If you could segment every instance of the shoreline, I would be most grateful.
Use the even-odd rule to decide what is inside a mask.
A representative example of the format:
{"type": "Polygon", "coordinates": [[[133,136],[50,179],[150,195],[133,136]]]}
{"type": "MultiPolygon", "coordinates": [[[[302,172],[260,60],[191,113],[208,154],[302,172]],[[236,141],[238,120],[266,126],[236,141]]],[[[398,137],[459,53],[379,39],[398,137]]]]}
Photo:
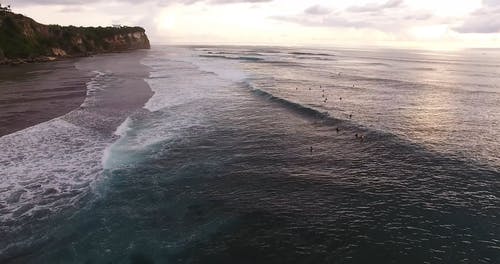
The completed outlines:
{"type": "Polygon", "coordinates": [[[152,97],[153,92],[145,79],[149,77],[149,68],[140,62],[145,58],[147,51],[141,50],[127,52],[125,57],[115,53],[108,53],[97,56],[88,57],[77,61],[76,68],[81,71],[93,73],[91,81],[99,83],[94,92],[92,87],[88,91],[94,94],[87,97],[90,101],[85,100],[81,106],[63,117],[66,120],[76,125],[98,131],[109,136],[116,136],[114,133],[118,127],[132,114],[141,109],[144,105],[152,97]],[[95,71],[100,73],[95,77],[95,71]]]}
{"type": "Polygon", "coordinates": [[[55,62],[61,61],[74,60],[96,56],[108,54],[113,54],[130,53],[139,50],[145,50],[143,49],[131,49],[127,50],[122,50],[103,52],[90,52],[83,54],[72,55],[56,56],[38,56],[30,58],[2,58],[0,61],[0,67],[6,67],[23,65],[30,64],[35,64],[55,62]]]}
{"type": "Polygon", "coordinates": [[[78,108],[83,102],[87,93],[87,88],[86,83],[90,80],[91,76],[89,72],[85,72],[77,69],[75,65],[77,60],[63,60],[48,64],[37,63],[20,65],[13,67],[6,65],[0,66],[0,137],[19,131],[64,115],[78,108]]]}
{"type": "MultiPolygon", "coordinates": [[[[42,56],[40,57],[31,58],[25,59],[19,58],[13,59],[7,58],[0,61],[0,65],[8,65],[13,66],[31,63],[41,63],[57,61],[64,59],[64,58],[55,57],[49,56],[42,56]]],[[[74,57],[69,57],[72,58],[76,58],[74,57]]]]}
{"type": "MultiPolygon", "coordinates": [[[[0,197],[2,212],[0,216],[0,223],[4,228],[0,232],[0,237],[6,237],[0,243],[0,262],[30,262],[31,257],[29,253],[35,248],[43,248],[47,243],[46,234],[54,234],[59,230],[47,221],[65,221],[65,216],[72,213],[74,208],[82,206],[88,202],[96,191],[96,184],[104,178],[105,155],[109,148],[119,139],[120,125],[124,124],[129,116],[147,111],[143,107],[153,94],[151,89],[145,79],[149,77],[150,68],[140,62],[147,56],[146,52],[136,51],[124,56],[110,54],[74,61],[70,68],[86,74],[85,96],[76,109],[71,109],[66,113],[61,112],[52,119],[45,122],[40,121],[20,131],[0,137],[0,146],[3,150],[0,156],[0,169],[7,175],[2,179],[0,197]],[[59,212],[52,216],[48,213],[48,208],[59,212]],[[31,188],[33,183],[37,184],[37,188],[31,188]],[[27,232],[18,233],[19,228],[27,232]]],[[[62,77],[63,69],[45,69],[54,72],[54,78],[62,77]]],[[[18,81],[25,79],[26,67],[18,67],[23,69],[18,75],[18,81]]],[[[39,70],[35,75],[47,77],[47,73],[39,70]]],[[[23,100],[23,97],[15,92],[14,99],[23,100]]],[[[39,94],[35,92],[31,94],[43,101],[39,94]]],[[[17,83],[14,74],[13,83],[17,83]]],[[[68,84],[70,90],[75,88],[68,84]]]]}
{"type": "MultiPolygon", "coordinates": [[[[82,111],[89,89],[88,85],[95,77],[94,71],[109,71],[121,75],[139,74],[147,77],[145,66],[140,63],[146,52],[137,50],[123,52],[103,53],[85,57],[67,57],[46,63],[29,63],[18,65],[0,65],[0,137],[13,133],[56,118],[72,119],[76,123],[74,116],[82,117],[77,111],[82,111]]],[[[132,80],[128,80],[125,88],[133,87],[141,90],[136,98],[123,100],[128,95],[121,89],[106,93],[101,97],[102,103],[94,109],[85,106],[85,111],[92,111],[101,112],[105,108],[111,108],[106,110],[115,115],[113,118],[102,118],[98,125],[95,120],[87,120],[88,124],[77,122],[82,126],[95,128],[101,131],[104,126],[107,130],[112,131],[134,110],[141,107],[151,97],[152,92],[147,83],[142,79],[143,85],[132,80]]]]}

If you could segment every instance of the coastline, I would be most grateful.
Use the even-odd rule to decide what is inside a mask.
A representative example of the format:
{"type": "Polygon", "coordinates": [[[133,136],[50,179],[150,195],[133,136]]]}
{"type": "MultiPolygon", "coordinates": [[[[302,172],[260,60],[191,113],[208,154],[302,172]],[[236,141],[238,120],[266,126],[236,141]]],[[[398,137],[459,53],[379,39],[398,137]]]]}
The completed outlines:
{"type": "MultiPolygon", "coordinates": [[[[89,83],[95,75],[94,71],[110,72],[121,75],[134,74],[147,76],[147,70],[140,62],[145,53],[144,51],[131,51],[118,53],[100,54],[91,57],[71,58],[53,61],[49,63],[32,63],[20,65],[14,67],[6,65],[0,66],[0,126],[0,137],[7,135],[56,118],[68,115],[65,119],[75,119],[70,116],[83,116],[78,113],[87,96],[89,83]]],[[[131,111],[141,107],[152,96],[148,84],[143,80],[144,85],[140,85],[140,81],[126,80],[124,87],[129,92],[140,91],[138,96],[128,97],[124,103],[125,94],[115,93],[104,93],[103,102],[93,110],[102,113],[101,108],[113,108],[107,110],[113,114],[122,121],[109,121],[117,119],[102,118],[101,125],[106,126],[108,130],[113,130],[124,120],[131,111]],[[133,85],[137,90],[131,89],[133,85]]],[[[93,124],[96,120],[88,120],[93,124]]],[[[89,126],[89,124],[78,124],[84,126],[89,126]]],[[[86,111],[92,110],[87,107],[86,111]]]]}
{"type": "Polygon", "coordinates": [[[107,136],[115,137],[114,131],[125,121],[125,119],[133,113],[140,110],[153,95],[152,91],[145,79],[149,77],[150,69],[141,63],[142,59],[146,58],[147,50],[136,50],[125,53],[127,54],[107,53],[81,59],[75,64],[77,69],[84,72],[90,72],[94,74],[92,81],[104,82],[106,86],[97,88],[98,91],[92,91],[90,86],[87,91],[93,93],[92,97],[87,97],[83,104],[78,108],[64,116],[63,119],[76,125],[101,132],[107,136]],[[96,77],[94,73],[98,73],[96,77]]]}
{"type": "Polygon", "coordinates": [[[15,65],[36,62],[45,62],[54,61],[63,58],[68,58],[83,57],[95,54],[135,50],[140,49],[150,49],[150,43],[144,28],[123,26],[113,27],[82,27],[51,25],[40,24],[31,18],[13,12],[8,8],[1,8],[0,17],[0,64],[8,64],[15,65]]]}
{"type": "MultiPolygon", "coordinates": [[[[20,58],[14,59],[9,59],[5,58],[1,60],[0,61],[0,65],[19,65],[31,63],[38,63],[51,62],[61,60],[61,58],[59,57],[45,56],[39,56],[41,57],[37,57],[25,59],[20,58]]],[[[69,57],[72,58],[74,57],[69,57]]]]}
{"type": "Polygon", "coordinates": [[[82,104],[85,98],[87,91],[86,83],[90,80],[89,72],[78,70],[75,66],[76,60],[65,60],[63,61],[56,61],[52,63],[19,65],[15,67],[9,66],[0,66],[0,137],[64,115],[77,108],[82,104]]]}
{"type": "MultiPolygon", "coordinates": [[[[0,225],[4,228],[0,229],[0,237],[6,238],[0,241],[0,263],[30,262],[30,250],[42,247],[47,244],[46,234],[52,234],[59,231],[47,222],[63,221],[67,214],[91,201],[96,183],[103,179],[103,168],[106,151],[120,136],[117,131],[130,115],[146,110],[141,109],[153,94],[145,79],[149,77],[150,68],[140,63],[147,54],[147,51],[132,51],[125,56],[114,54],[105,54],[72,62],[69,68],[50,69],[55,79],[47,78],[48,72],[39,71],[32,74],[36,76],[43,76],[48,79],[43,87],[50,87],[50,82],[61,85],[65,83],[68,90],[79,94],[72,99],[73,107],[78,101],[78,106],[73,109],[60,107],[69,97],[61,96],[60,101],[55,101],[42,95],[51,89],[36,90],[40,87],[35,80],[30,84],[34,87],[29,94],[34,98],[33,102],[40,102],[43,106],[57,105],[54,116],[47,116],[46,122],[40,119],[23,129],[0,137],[0,169],[6,176],[0,184],[0,225]],[[56,81],[66,69],[71,69],[79,73],[85,73],[83,85],[72,86],[73,82],[56,81]],[[30,187],[36,181],[36,188],[30,187]],[[19,229],[27,230],[20,234],[19,229]],[[51,212],[58,212],[54,216],[51,212]]],[[[26,79],[26,69],[12,76],[11,84],[16,87],[16,81],[26,79]]],[[[21,94],[13,92],[9,100],[24,100],[21,94]]],[[[34,114],[25,111],[27,116],[34,114]]],[[[0,102],[6,101],[0,98],[0,102]]]]}
{"type": "Polygon", "coordinates": [[[54,56],[39,56],[28,58],[8,58],[0,57],[0,67],[18,66],[22,65],[31,64],[43,64],[47,63],[72,60],[76,60],[84,58],[106,54],[127,54],[136,50],[132,49],[130,50],[122,50],[102,52],[88,52],[84,54],[78,55],[74,55],[54,56]]]}

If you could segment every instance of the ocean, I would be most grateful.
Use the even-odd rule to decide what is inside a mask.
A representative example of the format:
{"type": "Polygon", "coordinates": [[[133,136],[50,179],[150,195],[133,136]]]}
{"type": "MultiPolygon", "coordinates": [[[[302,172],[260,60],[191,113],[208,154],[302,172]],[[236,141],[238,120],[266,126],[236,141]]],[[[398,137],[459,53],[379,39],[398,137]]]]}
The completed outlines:
{"type": "Polygon", "coordinates": [[[135,71],[117,72],[102,65],[117,63],[119,54],[83,60],[76,65],[93,72],[85,101],[80,108],[64,116],[0,138],[0,236],[0,262],[11,263],[500,263],[500,52],[496,50],[470,50],[455,52],[379,49],[208,46],[156,46],[139,57],[147,74],[143,76],[135,71]],[[136,97],[147,98],[139,107],[117,107],[136,97]],[[132,92],[143,80],[149,85],[153,94],[132,92]]]}

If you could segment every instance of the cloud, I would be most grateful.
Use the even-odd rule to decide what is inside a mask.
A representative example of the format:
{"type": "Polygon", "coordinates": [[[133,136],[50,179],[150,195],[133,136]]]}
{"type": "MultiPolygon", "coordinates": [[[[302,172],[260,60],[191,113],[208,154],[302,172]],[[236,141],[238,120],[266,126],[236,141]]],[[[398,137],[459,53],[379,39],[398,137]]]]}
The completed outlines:
{"type": "MultiPolygon", "coordinates": [[[[38,5],[86,5],[90,3],[95,3],[102,2],[102,0],[17,0],[10,5],[15,6],[19,6],[38,5]]],[[[133,2],[131,1],[126,1],[129,2],[133,2]]]]}
{"type": "Polygon", "coordinates": [[[426,12],[415,12],[414,14],[408,15],[403,18],[406,20],[410,20],[423,21],[428,20],[434,17],[433,14],[426,12]]]}
{"type": "Polygon", "coordinates": [[[323,6],[317,5],[313,5],[306,9],[305,9],[304,13],[312,15],[324,15],[329,14],[333,11],[331,9],[323,6]]]}
{"type": "Polygon", "coordinates": [[[469,17],[465,20],[461,26],[454,28],[454,30],[460,33],[483,33],[487,34],[494,33],[500,33],[500,0],[483,0],[483,7],[471,13],[469,17]]]}
{"type": "Polygon", "coordinates": [[[274,0],[212,0],[207,2],[217,4],[223,4],[240,3],[260,3],[267,2],[271,2],[274,0]]]}
{"type": "Polygon", "coordinates": [[[301,13],[295,15],[281,16],[274,16],[273,19],[294,23],[304,26],[311,27],[351,28],[358,29],[371,29],[387,33],[394,33],[396,34],[403,33],[408,29],[417,26],[425,26],[441,22],[438,17],[435,17],[431,12],[423,10],[415,10],[408,6],[404,6],[402,0],[392,0],[379,4],[368,4],[364,6],[353,6],[341,11],[335,11],[319,5],[315,5],[311,6],[301,13]],[[376,9],[380,11],[385,9],[395,9],[390,12],[374,12],[376,9]]]}
{"type": "Polygon", "coordinates": [[[347,9],[347,11],[352,12],[358,13],[365,12],[375,12],[380,11],[385,9],[389,9],[396,8],[402,5],[403,4],[403,0],[389,0],[389,1],[383,4],[370,3],[362,6],[352,6],[347,9]]]}
{"type": "Polygon", "coordinates": [[[483,5],[488,6],[500,6],[500,0],[483,0],[483,5]]]}
{"type": "Polygon", "coordinates": [[[349,20],[341,17],[337,17],[331,16],[320,19],[312,19],[302,16],[301,17],[297,16],[275,16],[270,18],[274,19],[279,20],[287,22],[294,23],[305,26],[314,27],[343,27],[360,28],[364,28],[371,27],[371,25],[365,21],[349,20]]]}
{"type": "MultiPolygon", "coordinates": [[[[164,0],[146,0],[144,1],[140,1],[140,3],[152,2],[164,6],[171,4],[178,3],[189,5],[200,2],[205,2],[211,4],[224,4],[247,3],[258,3],[271,2],[274,0],[170,0],[172,1],[164,0]]],[[[23,6],[34,5],[87,5],[91,3],[105,3],[110,1],[102,0],[16,0],[15,5],[23,6]]],[[[118,0],[115,2],[122,3],[137,4],[138,2],[134,0],[118,0]]]]}
{"type": "Polygon", "coordinates": [[[87,10],[83,7],[79,6],[68,6],[60,9],[59,12],[66,13],[76,13],[85,11],[87,10]]]}
{"type": "MultiPolygon", "coordinates": [[[[171,1],[165,0],[161,0],[163,1],[156,0],[162,6],[167,6],[172,4],[179,3],[186,5],[191,5],[197,3],[204,3],[212,5],[216,5],[235,4],[242,4],[247,3],[251,4],[266,3],[274,1],[272,0],[169,0],[171,1]]],[[[133,0],[124,0],[127,1],[135,1],[133,0]]],[[[155,0],[149,0],[150,1],[155,2],[155,0]]]]}
{"type": "Polygon", "coordinates": [[[482,10],[483,15],[476,13],[467,19],[461,26],[454,28],[454,30],[460,33],[500,33],[500,10],[496,10],[496,12],[486,13],[482,10]]]}

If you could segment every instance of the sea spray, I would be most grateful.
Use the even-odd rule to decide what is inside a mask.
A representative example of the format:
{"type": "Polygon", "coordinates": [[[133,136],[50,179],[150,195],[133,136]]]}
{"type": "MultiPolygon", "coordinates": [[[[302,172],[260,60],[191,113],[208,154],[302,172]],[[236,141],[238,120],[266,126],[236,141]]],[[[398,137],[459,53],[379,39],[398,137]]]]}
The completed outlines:
{"type": "Polygon", "coordinates": [[[121,138],[123,138],[131,128],[131,125],[132,121],[130,117],[127,117],[123,123],[119,125],[113,134],[117,136],[119,138],[114,142],[109,144],[105,149],[102,156],[102,168],[107,169],[111,167],[110,162],[111,157],[113,150],[113,146],[119,142],[121,138]]]}

